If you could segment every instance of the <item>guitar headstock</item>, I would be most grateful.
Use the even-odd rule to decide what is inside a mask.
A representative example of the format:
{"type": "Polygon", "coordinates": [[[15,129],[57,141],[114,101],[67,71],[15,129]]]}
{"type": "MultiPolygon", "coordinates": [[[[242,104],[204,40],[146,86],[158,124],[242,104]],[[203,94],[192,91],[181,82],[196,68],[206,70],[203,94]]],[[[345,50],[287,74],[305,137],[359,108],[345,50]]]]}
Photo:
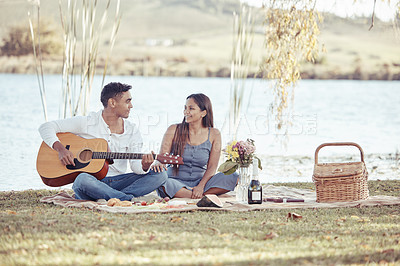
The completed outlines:
{"type": "Polygon", "coordinates": [[[172,155],[166,154],[162,155],[160,154],[156,156],[156,159],[160,162],[164,164],[175,164],[180,165],[184,164],[183,162],[183,158],[181,156],[177,155],[172,155]]]}

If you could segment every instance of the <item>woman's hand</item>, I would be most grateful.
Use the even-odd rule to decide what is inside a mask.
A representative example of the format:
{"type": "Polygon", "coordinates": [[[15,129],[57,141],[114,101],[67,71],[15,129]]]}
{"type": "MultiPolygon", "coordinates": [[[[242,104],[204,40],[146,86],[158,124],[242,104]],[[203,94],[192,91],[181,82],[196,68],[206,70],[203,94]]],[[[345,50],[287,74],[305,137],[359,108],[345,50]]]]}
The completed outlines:
{"type": "Polygon", "coordinates": [[[203,197],[204,190],[204,186],[201,186],[200,184],[197,186],[193,187],[192,191],[192,195],[191,198],[194,199],[198,199],[203,197]]]}
{"type": "Polygon", "coordinates": [[[150,168],[152,168],[150,169],[156,172],[164,172],[162,171],[167,170],[167,165],[165,164],[160,163],[159,161],[155,161],[151,166],[150,168]]]}

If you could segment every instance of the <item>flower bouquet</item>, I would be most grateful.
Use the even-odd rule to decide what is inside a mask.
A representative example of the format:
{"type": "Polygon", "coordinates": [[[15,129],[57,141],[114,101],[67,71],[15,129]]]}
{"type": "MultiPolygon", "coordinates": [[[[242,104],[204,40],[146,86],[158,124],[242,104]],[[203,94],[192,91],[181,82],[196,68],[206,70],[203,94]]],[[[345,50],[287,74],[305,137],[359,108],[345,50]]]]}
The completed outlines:
{"type": "Polygon", "coordinates": [[[257,167],[262,170],[261,161],[255,154],[256,147],[253,140],[247,138],[247,141],[233,141],[229,143],[227,147],[224,151],[226,153],[227,159],[217,170],[227,175],[234,173],[237,169],[239,174],[238,183],[235,189],[236,193],[236,201],[246,203],[248,200],[248,193],[247,193],[250,182],[251,177],[249,169],[250,164],[252,164],[254,159],[258,161],[257,167]]]}
{"type": "Polygon", "coordinates": [[[258,168],[262,171],[261,161],[255,154],[256,148],[253,139],[248,139],[245,141],[233,141],[229,143],[224,151],[226,155],[227,159],[218,169],[218,171],[222,172],[227,175],[234,173],[239,167],[249,167],[250,164],[252,164],[255,158],[258,162],[258,168]]]}

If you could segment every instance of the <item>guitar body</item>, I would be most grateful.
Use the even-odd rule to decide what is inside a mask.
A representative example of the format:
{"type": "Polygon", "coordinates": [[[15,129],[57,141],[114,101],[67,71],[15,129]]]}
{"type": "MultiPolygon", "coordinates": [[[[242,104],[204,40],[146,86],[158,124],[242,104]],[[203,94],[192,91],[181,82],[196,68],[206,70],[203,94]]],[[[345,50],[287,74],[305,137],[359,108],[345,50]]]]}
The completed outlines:
{"type": "Polygon", "coordinates": [[[102,152],[107,152],[108,146],[106,140],[100,138],[94,139],[85,139],[74,134],[70,133],[58,133],[57,135],[61,143],[74,154],[75,160],[75,167],[71,166],[64,166],[61,162],[58,156],[58,152],[49,147],[46,143],[42,142],[37,157],[37,170],[43,181],[47,186],[57,187],[72,183],[73,183],[76,177],[81,173],[87,173],[91,174],[100,180],[104,178],[108,171],[108,161],[105,159],[97,159],[93,160],[85,155],[91,151],[102,152]]]}

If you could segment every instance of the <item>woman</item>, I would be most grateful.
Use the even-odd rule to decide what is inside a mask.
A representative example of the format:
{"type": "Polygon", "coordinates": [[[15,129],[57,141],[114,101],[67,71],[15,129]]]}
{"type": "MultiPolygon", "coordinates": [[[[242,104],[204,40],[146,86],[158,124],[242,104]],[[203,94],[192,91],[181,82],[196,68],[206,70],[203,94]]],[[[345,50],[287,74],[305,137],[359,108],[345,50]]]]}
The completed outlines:
{"type": "MultiPolygon", "coordinates": [[[[163,138],[160,154],[168,153],[183,156],[184,164],[178,167],[174,166],[168,168],[168,178],[166,183],[158,189],[160,196],[174,198],[192,198],[197,199],[203,197],[204,194],[214,194],[219,195],[233,190],[237,184],[238,174],[225,175],[222,173],[216,173],[221,152],[221,136],[219,130],[213,127],[213,117],[212,106],[209,98],[205,95],[200,93],[188,96],[184,108],[184,120],[179,124],[171,125],[167,130],[163,138]]],[[[155,166],[156,170],[160,170],[160,166],[155,166]]]]}

